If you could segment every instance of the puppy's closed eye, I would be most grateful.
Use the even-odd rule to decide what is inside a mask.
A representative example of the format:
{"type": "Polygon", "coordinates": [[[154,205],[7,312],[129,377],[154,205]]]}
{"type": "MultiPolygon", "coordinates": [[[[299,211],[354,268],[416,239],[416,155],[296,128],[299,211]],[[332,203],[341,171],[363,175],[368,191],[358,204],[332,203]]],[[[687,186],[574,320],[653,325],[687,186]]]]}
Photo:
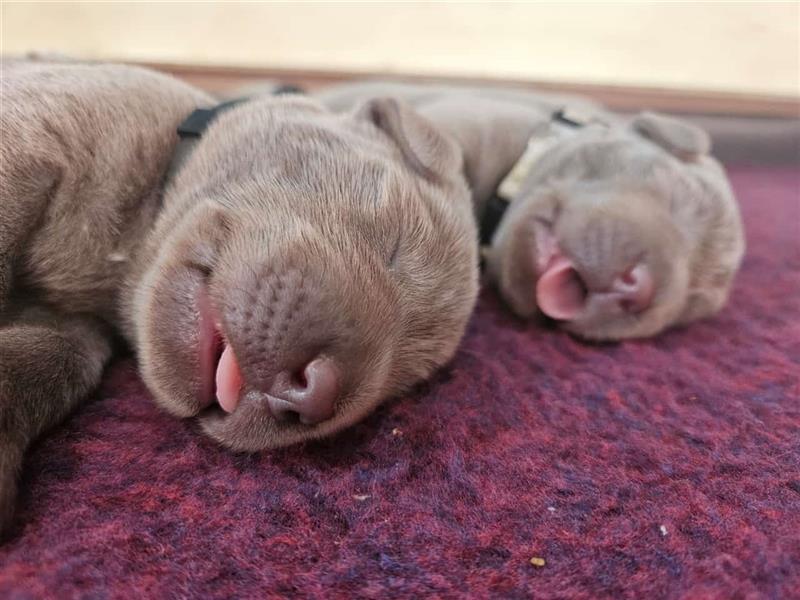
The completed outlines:
{"type": "Polygon", "coordinates": [[[397,263],[399,256],[403,239],[402,233],[398,233],[395,241],[391,248],[392,248],[387,261],[387,267],[391,270],[395,270],[397,267],[397,263]]]}

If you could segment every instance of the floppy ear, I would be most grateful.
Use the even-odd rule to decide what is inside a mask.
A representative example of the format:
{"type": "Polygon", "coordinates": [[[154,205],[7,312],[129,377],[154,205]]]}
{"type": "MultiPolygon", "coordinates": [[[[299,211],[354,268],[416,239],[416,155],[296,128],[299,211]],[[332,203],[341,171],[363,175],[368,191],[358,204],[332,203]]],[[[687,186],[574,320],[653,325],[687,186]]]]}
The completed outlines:
{"type": "Polygon", "coordinates": [[[678,119],[651,112],[643,112],[633,118],[632,125],[635,131],[684,161],[694,161],[701,155],[710,153],[711,141],[707,133],[701,129],[678,119]]]}
{"type": "Polygon", "coordinates": [[[356,112],[357,118],[367,119],[385,134],[396,144],[409,167],[423,177],[434,182],[452,177],[456,172],[460,172],[462,165],[462,154],[456,143],[439,130],[428,120],[417,113],[406,102],[390,97],[378,97],[368,101],[356,112]]]}

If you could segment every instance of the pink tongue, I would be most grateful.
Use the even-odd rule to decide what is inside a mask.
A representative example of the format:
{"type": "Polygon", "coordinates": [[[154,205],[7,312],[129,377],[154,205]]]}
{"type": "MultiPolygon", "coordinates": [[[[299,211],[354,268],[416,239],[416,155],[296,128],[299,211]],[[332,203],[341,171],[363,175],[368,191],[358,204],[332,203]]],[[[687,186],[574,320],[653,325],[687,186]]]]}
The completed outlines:
{"type": "Polygon", "coordinates": [[[563,256],[556,256],[548,265],[538,280],[536,287],[536,298],[538,306],[543,313],[551,318],[559,320],[570,320],[576,317],[583,309],[586,297],[585,288],[569,259],[563,256]]]}
{"type": "Polygon", "coordinates": [[[239,401],[239,396],[242,383],[241,373],[235,356],[231,346],[227,345],[222,354],[217,367],[216,376],[217,399],[220,405],[226,412],[230,413],[234,411],[239,401]]]}

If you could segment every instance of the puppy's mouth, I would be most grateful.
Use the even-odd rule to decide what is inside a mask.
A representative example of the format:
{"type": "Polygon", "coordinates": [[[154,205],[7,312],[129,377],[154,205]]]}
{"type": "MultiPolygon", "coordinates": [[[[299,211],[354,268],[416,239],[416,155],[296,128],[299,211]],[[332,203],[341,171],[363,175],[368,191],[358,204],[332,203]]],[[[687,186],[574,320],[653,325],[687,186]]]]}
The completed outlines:
{"type": "Polygon", "coordinates": [[[578,273],[572,260],[564,254],[553,231],[553,224],[546,220],[537,218],[533,222],[533,231],[535,243],[534,256],[535,295],[537,306],[547,317],[557,320],[570,320],[580,314],[586,302],[588,291],[584,282],[578,273]]]}
{"type": "Polygon", "coordinates": [[[237,404],[242,383],[241,371],[232,348],[226,341],[218,314],[210,300],[206,287],[202,285],[198,292],[197,304],[200,317],[199,330],[199,366],[201,385],[198,393],[201,407],[205,409],[217,404],[227,413],[233,412],[237,404]]]}
{"type": "Polygon", "coordinates": [[[559,252],[551,256],[544,267],[539,269],[536,285],[536,298],[537,304],[542,312],[553,320],[571,320],[580,315],[585,306],[589,292],[585,283],[569,258],[559,252]]]}

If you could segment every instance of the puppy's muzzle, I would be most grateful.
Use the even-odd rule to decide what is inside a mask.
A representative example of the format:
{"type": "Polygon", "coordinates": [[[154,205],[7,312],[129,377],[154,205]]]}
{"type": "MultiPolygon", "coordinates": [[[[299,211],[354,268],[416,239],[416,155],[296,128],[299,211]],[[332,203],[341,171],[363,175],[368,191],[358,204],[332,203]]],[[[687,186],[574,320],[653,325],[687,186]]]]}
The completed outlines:
{"type": "Polygon", "coordinates": [[[320,289],[319,281],[309,273],[295,268],[280,272],[251,273],[238,281],[226,303],[222,328],[226,342],[216,368],[216,393],[219,404],[227,412],[234,413],[241,402],[257,402],[274,417],[281,420],[296,420],[309,426],[320,423],[334,416],[337,401],[345,391],[341,362],[336,356],[343,330],[334,319],[323,317],[333,312],[330,296],[320,289]]]}

